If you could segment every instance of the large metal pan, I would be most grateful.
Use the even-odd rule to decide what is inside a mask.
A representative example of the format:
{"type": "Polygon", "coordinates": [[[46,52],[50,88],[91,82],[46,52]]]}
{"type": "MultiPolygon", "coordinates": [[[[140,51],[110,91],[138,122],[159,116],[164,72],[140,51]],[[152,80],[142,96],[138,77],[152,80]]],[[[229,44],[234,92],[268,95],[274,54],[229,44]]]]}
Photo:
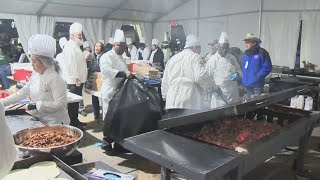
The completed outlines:
{"type": "Polygon", "coordinates": [[[49,125],[51,126],[38,127],[34,128],[30,128],[22,130],[13,135],[16,146],[19,149],[18,154],[20,157],[24,157],[41,154],[42,153],[50,153],[59,157],[68,156],[77,149],[83,136],[83,132],[79,129],[78,128],[66,125],[49,125]],[[43,132],[45,131],[49,131],[63,133],[70,135],[74,137],[78,137],[77,140],[71,143],[60,146],[53,147],[47,148],[31,148],[20,146],[21,143],[28,138],[33,134],[39,132],[43,132]]]}

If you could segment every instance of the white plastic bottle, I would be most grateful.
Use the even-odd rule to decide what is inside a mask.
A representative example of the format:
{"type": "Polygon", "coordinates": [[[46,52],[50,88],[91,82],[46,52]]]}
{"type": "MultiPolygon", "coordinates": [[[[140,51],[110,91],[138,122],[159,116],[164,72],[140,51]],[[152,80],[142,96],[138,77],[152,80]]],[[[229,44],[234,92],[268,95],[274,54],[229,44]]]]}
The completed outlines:
{"type": "Polygon", "coordinates": [[[304,110],[311,111],[313,107],[313,98],[309,96],[308,96],[305,101],[305,103],[304,110]]]}
{"type": "Polygon", "coordinates": [[[297,99],[297,109],[303,109],[304,107],[304,96],[303,95],[299,95],[297,99]]]}
{"type": "Polygon", "coordinates": [[[291,98],[290,105],[291,108],[296,108],[297,106],[297,100],[298,96],[295,96],[291,98]]]}

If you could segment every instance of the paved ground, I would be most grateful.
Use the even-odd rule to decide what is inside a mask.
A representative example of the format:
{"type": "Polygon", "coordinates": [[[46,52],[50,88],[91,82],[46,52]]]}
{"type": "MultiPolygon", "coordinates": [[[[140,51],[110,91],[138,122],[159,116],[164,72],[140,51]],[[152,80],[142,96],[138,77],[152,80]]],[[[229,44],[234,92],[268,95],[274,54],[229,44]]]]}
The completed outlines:
{"type": "MultiPolygon", "coordinates": [[[[79,116],[81,121],[89,123],[80,147],[79,150],[83,153],[84,163],[98,161],[102,161],[114,168],[123,173],[128,173],[137,176],[139,180],[156,180],[160,179],[160,167],[157,165],[141,157],[130,153],[121,155],[119,157],[106,155],[102,149],[94,144],[101,142],[102,136],[101,127],[102,125],[94,121],[92,113],[89,113],[87,117],[79,116]]],[[[284,152],[279,154],[278,154],[272,159],[260,166],[243,178],[246,180],[262,180],[268,178],[274,180],[292,180],[296,179],[296,173],[292,169],[295,154],[291,152],[284,152]]],[[[308,153],[305,164],[306,168],[309,172],[307,174],[313,177],[306,179],[320,180],[320,151],[319,147],[320,141],[320,128],[316,128],[312,136],[308,153]]],[[[85,95],[85,101],[87,111],[91,112],[90,100],[91,101],[90,95],[85,95]]],[[[305,179],[297,177],[300,180],[305,179]]]]}

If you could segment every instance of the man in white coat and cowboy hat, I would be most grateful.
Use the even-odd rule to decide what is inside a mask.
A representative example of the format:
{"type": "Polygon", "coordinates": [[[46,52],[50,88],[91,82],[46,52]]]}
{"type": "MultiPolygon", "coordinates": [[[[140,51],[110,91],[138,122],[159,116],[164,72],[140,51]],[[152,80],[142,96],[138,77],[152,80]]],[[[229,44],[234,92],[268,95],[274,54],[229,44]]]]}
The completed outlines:
{"type": "Polygon", "coordinates": [[[239,97],[238,84],[238,80],[242,76],[241,69],[235,57],[228,53],[229,49],[229,43],[227,35],[225,32],[222,32],[218,44],[218,50],[208,61],[206,65],[206,71],[215,86],[216,90],[213,92],[211,102],[211,108],[217,108],[236,101],[239,97]]]}

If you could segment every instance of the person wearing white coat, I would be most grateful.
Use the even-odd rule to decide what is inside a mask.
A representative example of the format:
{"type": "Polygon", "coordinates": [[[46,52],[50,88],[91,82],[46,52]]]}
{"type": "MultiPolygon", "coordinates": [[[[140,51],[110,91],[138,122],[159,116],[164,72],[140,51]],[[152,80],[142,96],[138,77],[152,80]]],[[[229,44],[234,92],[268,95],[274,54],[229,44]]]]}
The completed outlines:
{"type": "Polygon", "coordinates": [[[132,60],[137,60],[138,58],[136,57],[137,53],[137,49],[135,45],[134,46],[131,38],[126,38],[126,41],[127,47],[125,51],[125,55],[128,57],[132,60]]]}
{"type": "MultiPolygon", "coordinates": [[[[65,66],[62,70],[66,71],[62,73],[67,83],[67,87],[71,93],[81,96],[83,91],[83,86],[87,79],[87,65],[86,60],[80,47],[83,43],[82,30],[82,25],[76,22],[71,25],[69,30],[70,36],[69,40],[64,47],[63,51],[65,59],[65,66]]],[[[85,129],[82,127],[87,125],[79,121],[78,117],[79,101],[74,103],[68,103],[68,113],[71,121],[70,125],[77,127],[81,129],[85,129]]]]}
{"type": "Polygon", "coordinates": [[[137,55],[136,53],[137,60],[148,60],[148,59],[150,56],[151,51],[150,50],[146,45],[146,41],[144,37],[141,37],[139,44],[139,49],[137,51],[137,55]]]}
{"type": "Polygon", "coordinates": [[[202,110],[203,106],[202,97],[202,88],[201,88],[204,83],[205,67],[201,63],[202,60],[200,56],[201,48],[198,38],[193,35],[189,35],[187,38],[185,49],[181,52],[173,56],[168,62],[165,69],[161,88],[163,97],[166,101],[165,109],[169,110],[169,117],[180,116],[196,112],[202,110]]]}
{"type": "Polygon", "coordinates": [[[12,134],[6,122],[4,108],[3,104],[0,101],[0,130],[1,134],[0,139],[1,148],[0,153],[0,179],[1,179],[10,172],[11,169],[16,159],[16,150],[12,134]]]}
{"type": "Polygon", "coordinates": [[[224,31],[220,37],[218,46],[218,50],[208,61],[206,65],[206,72],[208,73],[209,77],[213,82],[214,86],[213,87],[217,90],[213,91],[211,102],[211,108],[217,108],[233,102],[237,101],[239,97],[238,84],[237,80],[242,76],[241,69],[235,57],[228,53],[229,49],[229,44],[227,35],[224,31]]]}
{"type": "Polygon", "coordinates": [[[113,97],[116,91],[116,89],[119,84],[126,76],[126,72],[128,72],[128,69],[125,61],[122,55],[124,53],[125,47],[125,39],[124,34],[122,30],[117,29],[115,33],[113,49],[112,50],[105,53],[100,59],[100,69],[102,73],[103,77],[102,84],[102,95],[103,117],[103,121],[108,110],[109,104],[109,103],[113,97]]]}
{"type": "MultiPolygon", "coordinates": [[[[65,59],[63,51],[61,53],[57,54],[56,59],[58,62],[61,69],[61,71],[62,75],[61,73],[62,78],[67,76],[64,74],[66,71],[65,69],[64,71],[65,65],[65,59]]],[[[62,51],[65,45],[68,41],[66,37],[63,37],[59,39],[59,45],[61,49],[62,51]]]]}
{"type": "Polygon", "coordinates": [[[54,56],[56,47],[56,41],[51,36],[38,34],[33,36],[29,39],[28,46],[28,51],[31,58],[33,68],[35,72],[32,75],[29,82],[19,91],[2,100],[3,105],[6,106],[16,103],[26,98],[30,97],[31,101],[28,106],[28,111],[29,109],[31,115],[45,124],[51,125],[54,124],[69,124],[70,120],[67,111],[67,86],[66,82],[62,79],[59,73],[60,68],[56,60],[54,60],[54,56]]]}

